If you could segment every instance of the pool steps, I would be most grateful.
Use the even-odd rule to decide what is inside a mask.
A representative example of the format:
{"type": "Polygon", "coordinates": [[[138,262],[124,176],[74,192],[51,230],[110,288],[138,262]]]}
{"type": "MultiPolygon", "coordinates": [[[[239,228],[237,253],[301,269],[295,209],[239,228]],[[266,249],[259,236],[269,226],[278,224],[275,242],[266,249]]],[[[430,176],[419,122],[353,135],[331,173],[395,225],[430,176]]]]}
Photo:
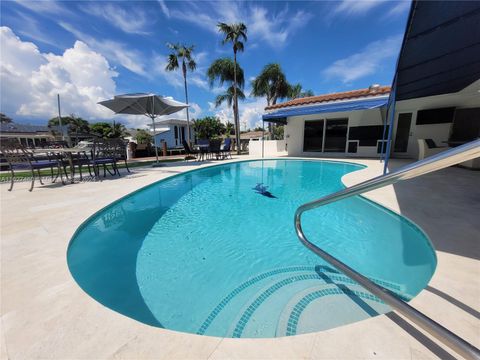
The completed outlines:
{"type": "MultiPolygon", "coordinates": [[[[308,299],[312,304],[319,302],[314,300],[334,295],[353,296],[379,302],[371,294],[367,293],[352,280],[330,267],[322,265],[315,266],[295,266],[276,269],[259,274],[240,284],[224,297],[210,313],[198,330],[196,334],[237,337],[255,337],[255,323],[260,323],[271,328],[270,332],[277,333],[277,336],[296,335],[298,323],[301,313],[296,303],[292,305],[288,302],[302,294],[304,296],[298,300],[304,304],[308,299]],[[294,332],[291,325],[288,332],[286,326],[279,333],[278,326],[281,321],[276,324],[269,323],[267,319],[278,319],[280,316],[268,316],[264,314],[272,311],[284,316],[292,317],[290,325],[295,324],[294,332]],[[220,317],[229,316],[231,325],[226,334],[219,334],[214,322],[220,317]],[[239,301],[241,310],[235,315],[227,314],[233,310],[232,306],[238,306],[239,301]],[[303,292],[308,288],[314,294],[303,300],[308,294],[303,292]],[[295,310],[296,318],[291,316],[295,310]],[[261,306],[263,311],[257,311],[261,306]],[[283,303],[278,300],[285,299],[283,303]],[[262,321],[256,321],[261,317],[262,321]],[[312,300],[312,296],[317,298],[312,300]]],[[[401,292],[402,286],[381,280],[373,279],[378,282],[396,292],[401,292]]],[[[307,307],[303,306],[302,311],[307,307]]]]}

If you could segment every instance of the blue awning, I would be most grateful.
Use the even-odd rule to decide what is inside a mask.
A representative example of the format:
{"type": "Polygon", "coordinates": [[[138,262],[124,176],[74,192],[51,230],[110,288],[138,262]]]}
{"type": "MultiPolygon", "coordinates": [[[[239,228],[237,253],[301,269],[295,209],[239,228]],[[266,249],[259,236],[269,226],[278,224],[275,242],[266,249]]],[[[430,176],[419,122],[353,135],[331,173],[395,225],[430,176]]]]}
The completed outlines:
{"type": "Polygon", "coordinates": [[[365,110],[379,108],[387,105],[388,97],[381,97],[383,98],[366,99],[333,103],[322,104],[311,106],[306,106],[283,109],[280,109],[274,112],[269,113],[262,115],[263,121],[272,122],[285,122],[285,118],[292,116],[307,115],[323,113],[345,112],[348,111],[365,110]]]}

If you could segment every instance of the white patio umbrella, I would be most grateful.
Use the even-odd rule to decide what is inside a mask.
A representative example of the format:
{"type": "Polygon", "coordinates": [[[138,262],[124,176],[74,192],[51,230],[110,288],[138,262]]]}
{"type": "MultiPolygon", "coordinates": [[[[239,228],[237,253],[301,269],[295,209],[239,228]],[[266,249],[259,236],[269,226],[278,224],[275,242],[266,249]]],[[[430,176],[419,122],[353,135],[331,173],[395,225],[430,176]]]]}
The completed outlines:
{"type": "Polygon", "coordinates": [[[149,93],[136,93],[132,94],[117,95],[112,99],[100,102],[98,103],[108,108],[118,114],[144,115],[151,118],[153,126],[154,140],[157,166],[158,164],[158,152],[155,135],[155,118],[158,116],[173,114],[188,107],[189,105],[175,100],[169,97],[165,97],[149,93]]]}

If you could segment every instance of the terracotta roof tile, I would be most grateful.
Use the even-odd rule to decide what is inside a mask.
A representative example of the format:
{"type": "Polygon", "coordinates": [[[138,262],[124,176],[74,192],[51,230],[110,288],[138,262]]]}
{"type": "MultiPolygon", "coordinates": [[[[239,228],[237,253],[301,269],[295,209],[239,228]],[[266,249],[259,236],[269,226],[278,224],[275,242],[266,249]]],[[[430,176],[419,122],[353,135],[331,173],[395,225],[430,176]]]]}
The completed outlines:
{"type": "Polygon", "coordinates": [[[334,101],[351,99],[369,97],[389,94],[390,90],[390,86],[378,86],[380,87],[362,89],[343,92],[327,94],[309,97],[301,98],[296,99],[266,107],[265,110],[272,110],[281,108],[313,104],[334,101]]]}

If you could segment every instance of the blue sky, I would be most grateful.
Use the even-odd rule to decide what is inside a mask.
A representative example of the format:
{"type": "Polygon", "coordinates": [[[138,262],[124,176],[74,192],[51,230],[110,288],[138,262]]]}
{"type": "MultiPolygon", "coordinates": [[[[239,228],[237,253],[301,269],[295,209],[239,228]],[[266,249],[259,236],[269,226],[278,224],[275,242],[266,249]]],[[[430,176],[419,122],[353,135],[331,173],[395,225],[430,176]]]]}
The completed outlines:
{"type": "MultiPolygon", "coordinates": [[[[136,92],[152,92],[184,100],[183,82],[180,72],[170,73],[164,70],[168,51],[166,42],[195,44],[195,56],[198,66],[197,71],[189,74],[189,89],[192,115],[196,117],[215,114],[225,121],[232,118],[231,110],[224,106],[217,108],[213,106],[214,99],[223,89],[209,87],[204,72],[215,58],[232,56],[231,46],[221,44],[221,37],[216,28],[216,22],[244,22],[248,28],[248,40],[245,45],[245,52],[239,55],[239,61],[245,72],[246,80],[246,95],[250,90],[249,81],[257,75],[266,63],[279,62],[291,83],[299,83],[318,94],[368,87],[371,83],[390,84],[402,38],[410,5],[410,1],[294,1],[243,2],[177,1],[56,1],[2,1],[0,22],[1,28],[1,111],[18,121],[41,124],[57,113],[56,94],[61,93],[63,115],[72,113],[92,121],[118,119],[128,126],[139,127],[146,123],[146,118],[116,116],[95,103],[118,94],[136,92]]],[[[251,128],[260,123],[266,99],[249,97],[240,106],[241,126],[251,128]]]]}

